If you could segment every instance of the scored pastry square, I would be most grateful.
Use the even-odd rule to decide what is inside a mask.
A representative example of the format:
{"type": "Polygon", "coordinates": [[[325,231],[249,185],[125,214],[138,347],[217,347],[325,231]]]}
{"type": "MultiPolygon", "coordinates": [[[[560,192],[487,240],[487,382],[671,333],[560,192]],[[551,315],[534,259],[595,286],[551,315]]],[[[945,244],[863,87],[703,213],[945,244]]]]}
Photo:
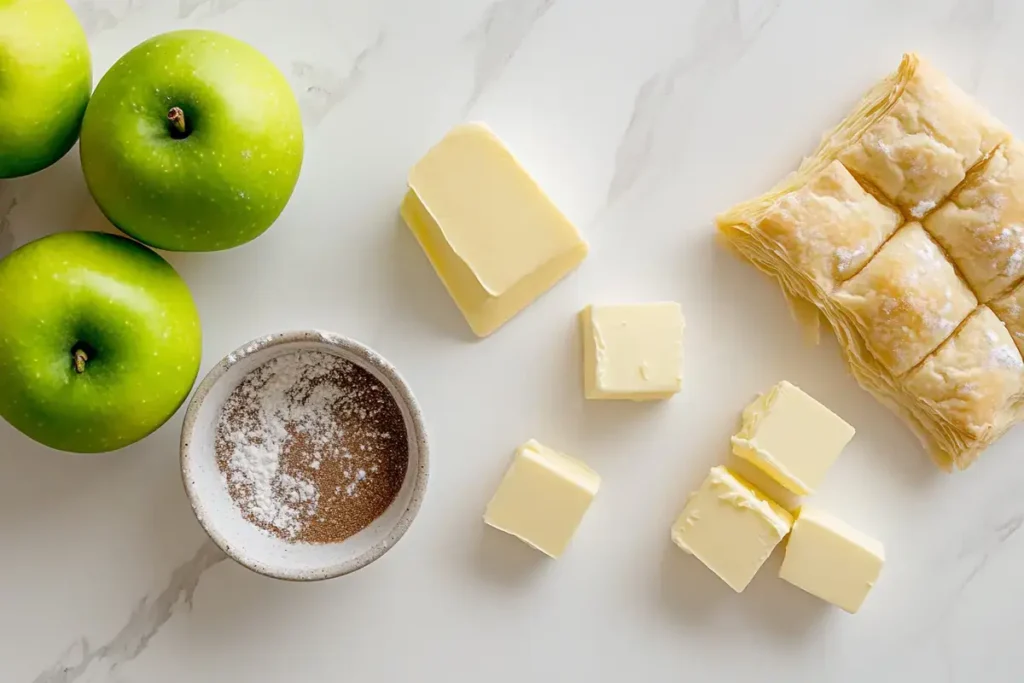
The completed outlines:
{"type": "Polygon", "coordinates": [[[1024,394],[1024,361],[1005,326],[988,307],[983,306],[938,350],[905,378],[907,388],[934,410],[940,419],[954,429],[969,436],[968,449],[956,464],[963,466],[977,454],[969,446],[993,434],[998,435],[1017,417],[1024,394]]]}
{"type": "Polygon", "coordinates": [[[1009,135],[1003,127],[939,71],[920,60],[903,85],[903,91],[888,111],[863,132],[859,139],[840,152],[838,159],[852,171],[866,180],[913,218],[921,218],[940,203],[964,178],[968,171],[1009,135]]]}
{"type": "Polygon", "coordinates": [[[896,233],[863,270],[843,285],[833,296],[859,322],[868,345],[882,364],[897,376],[912,368],[929,353],[938,347],[977,306],[975,297],[962,281],[943,253],[918,223],[908,223],[896,233]]]}
{"type": "Polygon", "coordinates": [[[982,301],[987,301],[1003,292],[1024,276],[1024,169],[1024,144],[1014,141],[998,147],[977,171],[971,175],[947,202],[926,218],[923,224],[948,253],[967,281],[982,301]]]}
{"type": "Polygon", "coordinates": [[[1024,355],[1024,284],[1021,284],[1007,295],[989,304],[993,311],[1005,325],[1018,349],[1024,355]]]}
{"type": "Polygon", "coordinates": [[[899,68],[866,93],[853,112],[824,137],[817,150],[769,192],[738,205],[718,217],[718,227],[731,245],[755,266],[777,280],[798,319],[812,331],[822,318],[833,328],[855,380],[905,420],[942,467],[965,467],[1008,428],[1024,417],[1019,361],[1024,343],[1024,147],[998,121],[936,69],[913,53],[905,55],[899,68]],[[897,225],[884,217],[889,206],[900,213],[897,225]]]}
{"type": "Polygon", "coordinates": [[[860,270],[872,255],[901,223],[902,217],[897,211],[883,204],[865,190],[839,161],[834,161],[797,191],[783,197],[767,210],[760,226],[766,236],[780,248],[793,267],[814,280],[827,291],[860,270]]]}

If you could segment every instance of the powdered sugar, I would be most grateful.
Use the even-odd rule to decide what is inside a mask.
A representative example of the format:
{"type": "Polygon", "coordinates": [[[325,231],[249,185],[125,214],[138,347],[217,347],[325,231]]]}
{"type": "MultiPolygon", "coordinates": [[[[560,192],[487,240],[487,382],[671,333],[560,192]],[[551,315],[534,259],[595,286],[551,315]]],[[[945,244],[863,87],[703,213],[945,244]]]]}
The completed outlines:
{"type": "Polygon", "coordinates": [[[1016,348],[1008,338],[1005,344],[998,334],[992,330],[985,330],[985,337],[990,345],[990,365],[1014,370],[1018,370],[1024,368],[1024,361],[1016,348]]]}
{"type": "Polygon", "coordinates": [[[992,347],[991,354],[991,359],[995,365],[1013,370],[1019,370],[1024,368],[1024,362],[1015,347],[1003,345],[992,347]]]}
{"type": "Polygon", "coordinates": [[[911,216],[915,218],[920,218],[930,211],[935,208],[937,202],[929,200],[923,200],[911,208],[910,211],[911,216]]]}
{"type": "Polygon", "coordinates": [[[1005,277],[1015,278],[1024,273],[1024,227],[1018,224],[1011,224],[1005,226],[990,238],[992,255],[1005,257],[1005,263],[999,274],[1005,277]]]}
{"type": "Polygon", "coordinates": [[[343,433],[333,414],[333,407],[342,397],[342,391],[336,383],[318,381],[342,367],[343,359],[320,352],[299,351],[273,359],[250,374],[234,392],[225,410],[232,413],[232,421],[222,421],[220,436],[231,450],[227,460],[227,482],[241,508],[256,521],[271,526],[292,538],[301,531],[303,520],[315,514],[319,503],[319,494],[311,479],[280,472],[282,452],[300,434],[313,450],[312,461],[318,463],[340,441],[343,433]]]}
{"type": "Polygon", "coordinates": [[[864,244],[855,248],[841,247],[836,249],[835,254],[837,261],[837,270],[840,275],[844,275],[853,268],[855,262],[859,263],[862,258],[867,254],[867,248],[864,244]]]}

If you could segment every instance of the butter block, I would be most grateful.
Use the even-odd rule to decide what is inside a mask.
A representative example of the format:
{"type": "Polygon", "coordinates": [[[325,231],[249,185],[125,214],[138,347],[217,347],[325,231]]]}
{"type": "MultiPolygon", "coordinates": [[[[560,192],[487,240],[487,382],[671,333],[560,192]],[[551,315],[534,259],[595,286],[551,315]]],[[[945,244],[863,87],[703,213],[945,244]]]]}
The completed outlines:
{"type": "Polygon", "coordinates": [[[743,591],[780,541],[789,533],[793,520],[790,514],[748,483],[723,466],[717,466],[712,468],[699,490],[691,495],[680,516],[671,528],[671,538],[677,546],[696,557],[738,593],[743,591]]]}
{"type": "Polygon", "coordinates": [[[587,255],[588,247],[573,224],[568,221],[502,143],[484,124],[465,124],[455,127],[410,170],[407,192],[401,206],[401,215],[420,243],[432,265],[475,334],[482,337],[492,333],[575,268],[587,255]]]}
{"type": "Polygon", "coordinates": [[[673,302],[627,305],[588,306],[580,313],[584,352],[584,391],[587,399],[624,399],[638,401],[670,398],[681,389],[684,321],[680,305],[673,302]]]}
{"type": "Polygon", "coordinates": [[[789,382],[782,381],[743,410],[741,430],[731,439],[734,454],[749,461],[791,491],[799,495],[809,495],[819,486],[828,470],[855,433],[854,429],[830,410],[789,382]]]}
{"type": "Polygon", "coordinates": [[[851,613],[857,612],[879,576],[885,560],[883,543],[869,537],[828,513],[816,509],[802,508],[793,527],[779,575],[783,579],[802,589],[851,613]]]}
{"type": "Polygon", "coordinates": [[[559,557],[567,546],[600,487],[600,476],[580,461],[551,449],[531,439],[518,448],[513,462],[487,507],[484,519],[488,525],[515,536],[529,545],[554,558],[559,557]]]}

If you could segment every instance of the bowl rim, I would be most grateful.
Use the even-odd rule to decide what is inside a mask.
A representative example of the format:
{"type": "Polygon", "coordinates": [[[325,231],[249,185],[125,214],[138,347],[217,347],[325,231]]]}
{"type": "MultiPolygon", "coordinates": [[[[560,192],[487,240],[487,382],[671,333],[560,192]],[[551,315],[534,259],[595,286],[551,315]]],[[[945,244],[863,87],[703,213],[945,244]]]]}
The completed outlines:
{"type": "Polygon", "coordinates": [[[180,444],[180,460],[182,481],[193,512],[206,534],[228,556],[239,564],[261,575],[289,581],[319,581],[346,575],[369,565],[387,553],[405,534],[420,510],[429,478],[429,447],[426,427],[420,405],[405,379],[391,363],[367,345],[340,334],[315,329],[282,332],[259,337],[239,347],[219,361],[203,378],[189,402],[182,428],[180,444]],[[224,378],[232,367],[246,358],[277,346],[310,342],[341,350],[353,355],[381,374],[392,385],[394,398],[403,404],[411,418],[412,434],[410,438],[418,449],[418,465],[413,475],[411,496],[405,509],[384,538],[359,555],[334,564],[316,568],[286,569],[271,567],[241,550],[207,524],[206,508],[188,475],[193,455],[193,437],[197,419],[213,387],[224,378]]]}

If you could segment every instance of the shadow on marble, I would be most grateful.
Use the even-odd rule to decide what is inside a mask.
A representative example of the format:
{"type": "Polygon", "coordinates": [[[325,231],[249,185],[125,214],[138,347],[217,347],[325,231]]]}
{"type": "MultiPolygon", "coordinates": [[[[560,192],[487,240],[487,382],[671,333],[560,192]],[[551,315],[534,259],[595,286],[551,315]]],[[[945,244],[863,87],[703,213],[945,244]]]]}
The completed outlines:
{"type": "Polygon", "coordinates": [[[20,433],[4,420],[0,421],[0,495],[0,529],[5,523],[20,524],[18,520],[33,519],[42,513],[47,517],[64,515],[95,494],[95,489],[123,468],[124,456],[118,453],[81,455],[62,453],[37,443],[20,433]]]}
{"type": "Polygon", "coordinates": [[[390,302],[397,309],[390,314],[400,316],[412,322],[419,328],[427,328],[443,336],[463,342],[473,342],[478,341],[449,295],[414,236],[396,211],[391,228],[394,238],[389,243],[390,252],[381,262],[388,271],[389,290],[397,293],[390,302]]]}
{"type": "Polygon", "coordinates": [[[770,637],[785,639],[799,638],[813,629],[836,608],[788,584],[778,577],[780,551],[776,551],[762,567],[743,593],[737,594],[696,558],[687,554],[667,539],[661,565],[661,577],[657,598],[659,606],[673,618],[691,622],[710,619],[713,613],[727,609],[739,611],[753,622],[757,622],[761,630],[770,637]]]}
{"type": "Polygon", "coordinates": [[[505,586],[513,586],[524,585],[539,576],[547,564],[553,562],[547,556],[511,535],[491,527],[481,521],[478,525],[479,540],[476,544],[475,562],[480,575],[493,582],[505,586]]]}
{"type": "Polygon", "coordinates": [[[655,598],[659,606],[674,618],[690,621],[708,618],[710,614],[726,607],[730,601],[734,602],[736,594],[728,585],[696,558],[684,552],[671,541],[669,529],[685,506],[691,492],[696,490],[707,475],[708,468],[722,461],[727,448],[719,447],[709,452],[723,455],[710,460],[701,459],[699,463],[689,462],[681,477],[672,479],[674,490],[679,492],[677,504],[673,508],[673,515],[664,528],[664,542],[655,598]]]}
{"type": "Polygon", "coordinates": [[[778,577],[783,555],[783,548],[781,543],[741,596],[745,613],[750,615],[752,621],[758,622],[761,630],[767,634],[769,638],[783,640],[798,640],[821,626],[825,620],[846,615],[840,609],[807,593],[778,577]]]}
{"type": "Polygon", "coordinates": [[[492,470],[492,478],[475,493],[472,507],[466,506],[471,511],[459,514],[465,530],[459,533],[469,538],[469,542],[460,539],[456,541],[459,545],[472,549],[467,559],[477,574],[487,581],[506,587],[522,586],[539,576],[546,565],[552,562],[550,558],[512,535],[490,526],[483,521],[484,512],[491,497],[498,488],[513,459],[511,450],[492,470]]]}
{"type": "Polygon", "coordinates": [[[144,441],[139,444],[139,450],[145,452],[133,457],[147,457],[155,459],[149,466],[148,479],[148,505],[138,513],[147,532],[144,541],[138,549],[155,566],[165,566],[176,562],[190,550],[210,541],[195,516],[188,501],[182,482],[179,456],[180,422],[176,420],[159,434],[160,438],[148,443],[144,441]]]}
{"type": "Polygon", "coordinates": [[[95,202],[90,196],[89,201],[83,203],[76,215],[73,229],[77,230],[109,233],[118,235],[125,236],[115,225],[111,223],[95,202]]]}
{"type": "Polygon", "coordinates": [[[723,606],[725,600],[735,593],[725,583],[695,558],[686,554],[673,544],[666,533],[666,540],[660,568],[660,578],[656,598],[659,606],[676,617],[688,620],[702,619],[723,606]]]}
{"type": "Polygon", "coordinates": [[[646,449],[644,434],[648,427],[654,427],[667,418],[678,407],[673,403],[677,398],[666,400],[637,402],[624,400],[589,400],[584,397],[582,387],[578,387],[577,392],[583,405],[582,429],[584,433],[601,440],[612,437],[619,439],[631,436],[636,438],[640,450],[646,449]]]}
{"type": "Polygon", "coordinates": [[[582,349],[579,341],[577,320],[573,311],[566,310],[565,315],[544,323],[543,343],[537,343],[537,337],[530,338],[527,351],[519,344],[509,344],[520,347],[515,355],[509,354],[505,363],[529,369],[532,374],[531,381],[520,387],[507,388],[510,396],[517,396],[520,391],[534,403],[534,410],[530,421],[520,439],[534,438],[547,445],[582,460],[602,474],[602,462],[591,457],[600,455],[598,448],[592,453],[581,450],[591,438],[592,421],[588,416],[588,402],[583,395],[581,370],[582,364],[582,349]]]}

